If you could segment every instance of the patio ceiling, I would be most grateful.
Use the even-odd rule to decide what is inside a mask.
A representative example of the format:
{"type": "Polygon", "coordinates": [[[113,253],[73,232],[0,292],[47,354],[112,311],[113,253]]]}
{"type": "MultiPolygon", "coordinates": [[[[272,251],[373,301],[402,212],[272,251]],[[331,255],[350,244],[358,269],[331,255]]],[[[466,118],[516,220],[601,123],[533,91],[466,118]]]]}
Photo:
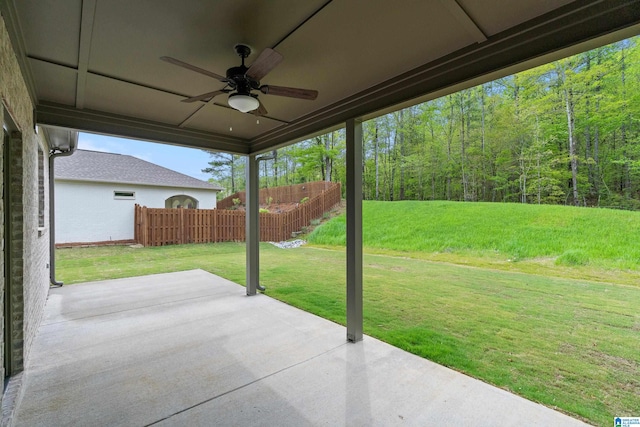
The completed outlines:
{"type": "Polygon", "coordinates": [[[220,0],[216,1],[124,0],[4,0],[1,9],[36,108],[38,124],[245,154],[264,152],[340,125],[350,118],[369,118],[398,107],[409,105],[566,55],[640,33],[640,4],[634,0],[603,1],[531,0],[391,0],[220,0]],[[169,56],[221,75],[241,61],[232,48],[237,43],[249,44],[254,52],[246,61],[251,64],[264,48],[275,48],[285,60],[262,79],[262,84],[318,89],[319,97],[313,101],[259,94],[268,113],[257,122],[256,116],[231,109],[224,94],[208,102],[182,103],[184,98],[220,89],[225,85],[217,80],[159,60],[160,56],[169,56]]]}

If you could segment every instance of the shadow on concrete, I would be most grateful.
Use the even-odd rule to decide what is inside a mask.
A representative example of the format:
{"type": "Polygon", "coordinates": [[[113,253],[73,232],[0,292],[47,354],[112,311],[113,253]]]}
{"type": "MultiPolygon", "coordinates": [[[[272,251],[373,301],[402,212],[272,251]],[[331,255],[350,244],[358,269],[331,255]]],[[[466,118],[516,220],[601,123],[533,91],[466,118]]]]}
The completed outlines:
{"type": "Polygon", "coordinates": [[[191,426],[234,425],[296,426],[311,425],[523,425],[583,425],[576,420],[368,337],[358,344],[347,344],[344,327],[264,296],[246,297],[243,287],[201,270],[183,272],[98,282],[52,289],[46,309],[46,318],[35,341],[24,379],[24,397],[17,408],[14,423],[19,426],[112,425],[187,425],[191,426]]]}

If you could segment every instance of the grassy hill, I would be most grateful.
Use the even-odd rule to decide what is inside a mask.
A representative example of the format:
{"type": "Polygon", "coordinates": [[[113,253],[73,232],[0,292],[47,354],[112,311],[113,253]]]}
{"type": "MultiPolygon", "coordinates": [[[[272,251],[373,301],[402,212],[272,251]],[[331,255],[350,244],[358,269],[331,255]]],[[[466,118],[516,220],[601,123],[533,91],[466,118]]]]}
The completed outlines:
{"type": "MultiPolygon", "coordinates": [[[[419,252],[437,254],[448,254],[490,258],[510,262],[540,259],[560,265],[587,265],[607,268],[640,270],[640,213],[636,212],[564,206],[511,204],[497,203],[471,203],[436,201],[423,202],[419,201],[385,202],[365,201],[363,205],[363,239],[365,248],[371,251],[419,252]]],[[[316,228],[307,238],[312,244],[338,246],[345,244],[345,218],[343,214],[316,228]]]]}

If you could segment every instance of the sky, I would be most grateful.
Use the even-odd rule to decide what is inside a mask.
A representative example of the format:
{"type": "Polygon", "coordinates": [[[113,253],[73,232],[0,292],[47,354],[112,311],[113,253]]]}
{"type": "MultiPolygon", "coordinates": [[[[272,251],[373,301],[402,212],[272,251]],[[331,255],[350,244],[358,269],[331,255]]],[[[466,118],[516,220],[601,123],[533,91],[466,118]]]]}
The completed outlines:
{"type": "Polygon", "coordinates": [[[207,167],[210,160],[210,154],[201,150],[181,147],[165,144],[146,142],[95,134],[79,133],[78,149],[106,152],[130,155],[204,181],[208,180],[211,176],[200,171],[207,167]]]}

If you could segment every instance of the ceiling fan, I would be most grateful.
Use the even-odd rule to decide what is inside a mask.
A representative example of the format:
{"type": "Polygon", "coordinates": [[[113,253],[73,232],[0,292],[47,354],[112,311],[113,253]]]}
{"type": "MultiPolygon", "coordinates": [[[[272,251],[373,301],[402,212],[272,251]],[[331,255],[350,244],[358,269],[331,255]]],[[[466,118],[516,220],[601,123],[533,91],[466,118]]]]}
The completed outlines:
{"type": "Polygon", "coordinates": [[[267,110],[260,101],[257,94],[251,91],[258,91],[266,95],[272,95],[311,100],[315,100],[319,92],[315,90],[269,85],[261,85],[260,80],[264,77],[283,60],[283,56],[275,50],[268,48],[264,49],[258,57],[248,68],[245,64],[245,60],[251,53],[251,47],[238,43],[234,48],[236,52],[242,59],[241,65],[229,68],[225,77],[171,57],[164,56],[159,59],[167,62],[216,79],[227,85],[221,89],[184,99],[182,102],[208,101],[221,94],[229,94],[228,100],[229,106],[244,113],[252,111],[256,115],[262,116],[267,114],[267,110]]]}

